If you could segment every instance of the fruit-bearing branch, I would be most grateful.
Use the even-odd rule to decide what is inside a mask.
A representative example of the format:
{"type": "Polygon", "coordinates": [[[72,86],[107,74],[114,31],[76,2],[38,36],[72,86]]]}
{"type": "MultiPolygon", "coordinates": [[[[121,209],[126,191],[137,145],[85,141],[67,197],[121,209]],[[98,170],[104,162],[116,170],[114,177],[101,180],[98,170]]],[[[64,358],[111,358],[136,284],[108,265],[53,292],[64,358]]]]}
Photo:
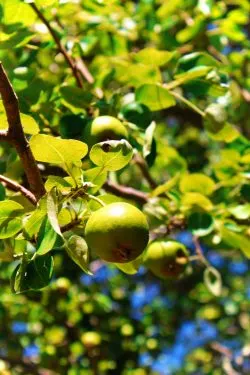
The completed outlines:
{"type": "Polygon", "coordinates": [[[41,175],[31,150],[28,141],[25,136],[22,125],[20,115],[18,99],[9,80],[1,62],[0,63],[0,92],[7,118],[8,126],[8,130],[0,132],[0,140],[8,142],[15,147],[23,166],[31,191],[37,199],[41,198],[45,194],[45,190],[41,175]]]}
{"type": "Polygon", "coordinates": [[[11,190],[14,191],[19,192],[23,195],[34,205],[36,205],[37,201],[37,200],[34,194],[30,191],[21,185],[14,181],[2,175],[0,175],[0,181],[11,190]]]}
{"type": "Polygon", "coordinates": [[[143,192],[130,187],[115,184],[107,180],[103,186],[104,189],[109,192],[121,197],[134,200],[141,204],[143,204],[147,203],[148,199],[148,195],[147,194],[143,192]]]}

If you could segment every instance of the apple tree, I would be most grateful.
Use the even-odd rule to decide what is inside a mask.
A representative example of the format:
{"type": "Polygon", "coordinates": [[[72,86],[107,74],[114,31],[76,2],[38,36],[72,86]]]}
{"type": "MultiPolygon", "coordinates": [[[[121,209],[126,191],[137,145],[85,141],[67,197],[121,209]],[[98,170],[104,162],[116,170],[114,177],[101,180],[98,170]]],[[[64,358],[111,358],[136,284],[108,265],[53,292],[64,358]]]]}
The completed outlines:
{"type": "Polygon", "coordinates": [[[200,360],[206,375],[216,367],[216,374],[221,374],[216,357],[220,358],[224,370],[235,368],[245,374],[249,370],[244,367],[249,322],[248,305],[243,298],[249,278],[246,274],[250,255],[250,196],[249,47],[249,5],[248,1],[178,0],[102,1],[6,0],[0,3],[1,32],[0,61],[0,276],[3,287],[3,297],[0,306],[4,335],[9,335],[11,325],[27,316],[30,333],[25,325],[15,352],[15,339],[11,336],[4,345],[0,334],[0,367],[8,374],[9,364],[18,373],[65,374],[168,374],[195,373],[200,360]],[[235,360],[232,350],[216,341],[219,329],[225,337],[233,326],[240,337],[243,349],[235,360]],[[221,301],[227,299],[231,290],[237,296],[224,308],[221,301]],[[237,274],[232,271],[237,263],[245,264],[245,271],[237,274]],[[176,348],[190,344],[190,351],[180,354],[176,348]],[[34,350],[29,361],[21,350],[34,350]],[[193,351],[211,342],[210,350],[193,351]],[[171,326],[164,327],[164,313],[171,326]],[[183,364],[188,353],[190,356],[185,369],[183,364]],[[205,321],[216,319],[215,327],[205,321]],[[179,356],[180,364],[169,361],[179,356]],[[176,345],[165,350],[166,342],[176,345]],[[235,317],[234,308],[240,315],[240,321],[235,317]],[[193,334],[197,337],[196,344],[192,343],[193,334]],[[209,367],[207,358],[215,360],[209,367]],[[230,262],[232,274],[227,272],[230,262]],[[178,311],[188,314],[186,319],[178,311]],[[106,274],[98,279],[100,271],[106,274]],[[111,353],[117,349],[113,359],[111,353]]]}

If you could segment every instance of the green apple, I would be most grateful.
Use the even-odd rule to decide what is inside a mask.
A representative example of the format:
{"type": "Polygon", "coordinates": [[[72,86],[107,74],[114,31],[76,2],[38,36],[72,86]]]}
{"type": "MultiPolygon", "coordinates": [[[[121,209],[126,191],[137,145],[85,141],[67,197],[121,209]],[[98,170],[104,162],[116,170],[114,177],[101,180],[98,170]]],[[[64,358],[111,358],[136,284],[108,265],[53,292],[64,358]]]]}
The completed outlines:
{"type": "Polygon", "coordinates": [[[83,136],[83,141],[87,143],[91,148],[94,144],[108,140],[114,140],[127,139],[128,135],[126,127],[116,118],[111,116],[99,116],[86,126],[83,136]]]}
{"type": "Polygon", "coordinates": [[[178,278],[183,272],[188,262],[188,252],[185,246],[179,242],[173,241],[155,241],[149,245],[146,251],[145,257],[144,261],[146,265],[155,275],[164,279],[171,279],[178,278]]]}
{"type": "Polygon", "coordinates": [[[126,263],[132,261],[140,255],[146,247],[149,239],[149,230],[147,221],[145,215],[136,207],[130,204],[122,202],[116,202],[105,206],[94,212],[90,217],[86,225],[85,234],[87,243],[91,251],[104,260],[108,262],[121,263],[126,263]]]}

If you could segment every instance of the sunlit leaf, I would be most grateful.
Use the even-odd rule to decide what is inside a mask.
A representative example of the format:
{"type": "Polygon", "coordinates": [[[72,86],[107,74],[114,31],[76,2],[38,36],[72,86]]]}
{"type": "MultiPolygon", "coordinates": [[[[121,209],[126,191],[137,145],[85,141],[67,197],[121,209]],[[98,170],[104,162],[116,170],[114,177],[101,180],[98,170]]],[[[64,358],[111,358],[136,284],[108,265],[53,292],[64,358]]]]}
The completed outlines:
{"type": "Polygon", "coordinates": [[[4,201],[0,201],[0,239],[8,238],[13,236],[22,229],[22,216],[24,209],[20,204],[10,200],[6,200],[4,201]]]}
{"type": "Polygon", "coordinates": [[[175,105],[176,102],[174,97],[170,94],[168,90],[163,87],[159,85],[153,84],[146,84],[144,85],[139,87],[136,91],[136,100],[141,103],[144,104],[149,107],[150,110],[155,111],[156,111],[170,107],[175,105]]]}
{"type": "Polygon", "coordinates": [[[213,192],[215,185],[214,181],[209,177],[203,174],[199,173],[194,173],[190,174],[187,174],[182,177],[180,181],[180,190],[185,193],[188,192],[197,192],[205,195],[209,195],[213,192]]]}
{"type": "Polygon", "coordinates": [[[103,170],[110,171],[115,171],[121,169],[127,165],[131,159],[133,154],[133,150],[130,144],[125,140],[119,141],[107,141],[98,143],[91,148],[90,154],[90,158],[94,164],[103,168],[103,170]]]}
{"type": "Polygon", "coordinates": [[[88,246],[85,240],[81,237],[77,235],[74,235],[69,238],[69,240],[65,243],[65,247],[68,254],[73,261],[85,272],[90,275],[92,274],[89,270],[88,268],[89,264],[89,253],[88,246]]]}
{"type": "Polygon", "coordinates": [[[88,148],[86,144],[77,140],[68,140],[62,139],[47,135],[41,134],[32,136],[30,142],[30,146],[36,160],[43,162],[58,164],[68,164],[66,163],[77,161],[81,159],[87,154],[88,148]]]}

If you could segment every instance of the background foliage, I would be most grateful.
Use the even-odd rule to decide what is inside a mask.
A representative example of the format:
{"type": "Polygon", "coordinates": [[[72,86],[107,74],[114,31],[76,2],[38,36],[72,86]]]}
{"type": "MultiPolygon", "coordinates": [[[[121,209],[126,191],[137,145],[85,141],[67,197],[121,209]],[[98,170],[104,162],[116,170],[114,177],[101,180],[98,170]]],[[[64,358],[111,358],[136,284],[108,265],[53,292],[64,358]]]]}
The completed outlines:
{"type": "MultiPolygon", "coordinates": [[[[166,374],[248,374],[250,370],[250,329],[250,288],[249,269],[250,243],[249,220],[250,215],[249,76],[249,2],[245,0],[207,0],[73,1],[37,0],[34,7],[31,2],[1,0],[0,5],[1,29],[0,57],[19,99],[22,123],[45,182],[47,194],[36,209],[25,197],[10,190],[3,182],[0,186],[0,268],[1,288],[0,311],[0,373],[5,374],[121,374],[125,375],[166,374]],[[109,202],[128,200],[142,209],[148,218],[152,237],[174,238],[186,245],[191,255],[191,261],[183,278],[173,282],[159,280],[142,265],[136,274],[125,274],[114,265],[108,265],[97,259],[91,259],[90,265],[72,256],[70,244],[66,252],[63,248],[60,227],[70,224],[75,214],[76,224],[71,234],[82,235],[84,223],[91,210],[97,210],[96,202],[89,200],[89,193],[109,202]],[[89,122],[99,115],[111,115],[123,120],[129,132],[128,144],[117,143],[105,160],[98,144],[88,155],[84,130],[89,122]],[[58,205],[60,198],[53,187],[70,199],[74,187],[85,182],[81,197],[70,201],[68,208],[58,205]],[[109,184],[131,187],[143,195],[131,197],[110,189],[109,184]],[[80,265],[82,270],[69,258],[68,254],[80,265]],[[52,29],[45,28],[46,19],[52,29]],[[74,63],[73,70],[66,58],[74,63]],[[36,250],[38,257],[32,258],[36,250]]],[[[0,146],[0,174],[28,187],[22,165],[15,149],[3,141],[0,146]]],[[[1,102],[0,113],[0,128],[7,129],[6,116],[1,102]]],[[[132,271],[125,266],[124,272],[132,271]]]]}

